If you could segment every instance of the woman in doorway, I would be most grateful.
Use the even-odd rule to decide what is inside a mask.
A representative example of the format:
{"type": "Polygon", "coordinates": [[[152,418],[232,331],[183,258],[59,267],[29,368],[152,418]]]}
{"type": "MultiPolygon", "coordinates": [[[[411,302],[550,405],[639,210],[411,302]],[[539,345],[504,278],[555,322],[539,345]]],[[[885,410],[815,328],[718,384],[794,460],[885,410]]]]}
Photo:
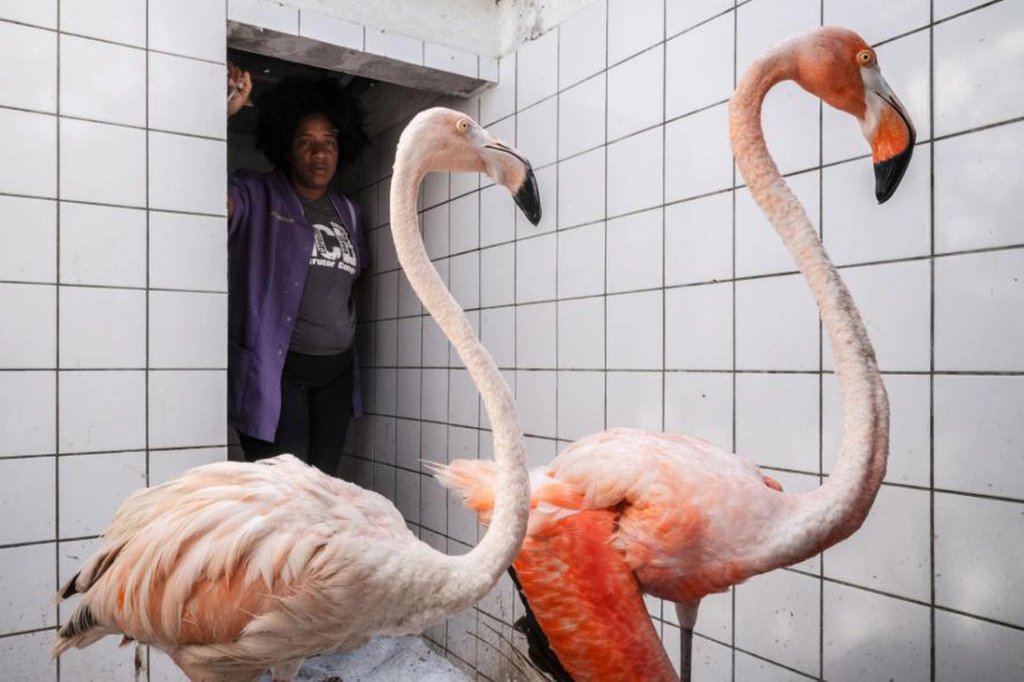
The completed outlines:
{"type": "MultiPolygon", "coordinates": [[[[334,79],[288,78],[258,98],[256,145],[275,168],[268,174],[240,170],[230,178],[228,203],[229,291],[229,422],[238,431],[246,459],[252,461],[288,452],[332,475],[336,475],[350,417],[361,413],[358,369],[352,345],[357,321],[352,286],[367,268],[368,258],[357,206],[330,186],[340,162],[351,162],[365,145],[361,109],[353,96],[334,79]]],[[[229,64],[228,117],[247,103],[252,91],[251,75],[229,64]]]]}

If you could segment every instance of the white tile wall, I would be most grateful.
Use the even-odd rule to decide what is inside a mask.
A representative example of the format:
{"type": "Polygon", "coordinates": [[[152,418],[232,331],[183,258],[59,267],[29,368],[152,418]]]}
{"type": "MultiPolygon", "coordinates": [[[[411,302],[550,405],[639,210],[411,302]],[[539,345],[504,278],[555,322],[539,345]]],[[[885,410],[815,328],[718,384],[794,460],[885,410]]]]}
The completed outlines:
{"type": "Polygon", "coordinates": [[[146,365],[146,293],[141,290],[132,290],[84,287],[61,287],[59,304],[61,313],[59,360],[61,369],[139,369],[146,365]]]}
{"type": "Polygon", "coordinates": [[[60,203],[61,240],[59,254],[61,283],[68,284],[131,287],[144,287],[146,283],[147,264],[146,213],[142,210],[66,202],[60,203]]]}
{"type": "Polygon", "coordinates": [[[146,50],[66,35],[62,35],[60,41],[60,97],[62,114],[104,122],[140,126],[146,124],[146,50]]]}
{"type": "Polygon", "coordinates": [[[0,169],[0,191],[7,194],[24,195],[53,198],[57,196],[57,121],[54,116],[0,108],[0,145],[5,151],[6,162],[0,169]]]}
{"type": "Polygon", "coordinates": [[[56,531],[55,485],[56,481],[56,462],[54,457],[34,457],[30,458],[0,460],[0,537],[0,544],[9,544],[37,542],[53,538],[56,531]]]}
{"type": "Polygon", "coordinates": [[[74,538],[101,534],[122,502],[134,491],[146,486],[146,461],[144,452],[122,452],[124,453],[67,456],[61,457],[59,463],[59,482],[61,490],[59,512],[61,521],[60,534],[62,538],[74,538]],[[75,484],[87,478],[93,481],[88,487],[75,484]]]}
{"type": "Polygon", "coordinates": [[[0,25],[0,75],[5,83],[4,92],[0,94],[0,105],[55,113],[57,98],[57,37],[53,32],[29,26],[5,22],[0,25]]]}
{"type": "Polygon", "coordinates": [[[56,546],[52,543],[0,548],[0,564],[6,568],[0,575],[0,624],[0,634],[4,635],[24,631],[36,630],[55,625],[55,610],[52,606],[52,596],[56,582],[54,554],[56,546]]]}
{"type": "Polygon", "coordinates": [[[146,205],[146,134],[144,130],[87,121],[63,119],[60,128],[60,178],[61,198],[65,200],[103,203],[125,206],[142,207],[146,205]],[[97,172],[97,159],[104,159],[104,173],[97,172]]]}
{"type": "Polygon", "coordinates": [[[55,367],[56,333],[56,287],[50,285],[0,284],[0,318],[18,323],[4,325],[0,331],[0,358],[7,369],[50,368],[55,367]]]}
{"type": "Polygon", "coordinates": [[[54,453],[56,449],[56,373],[52,371],[1,371],[0,376],[0,429],[6,436],[0,443],[0,457],[54,453]]]}
{"type": "Polygon", "coordinates": [[[0,226],[0,237],[5,247],[0,253],[0,280],[28,282],[55,282],[57,269],[56,246],[57,205],[54,201],[16,197],[0,196],[0,210],[7,218],[0,226]]]}

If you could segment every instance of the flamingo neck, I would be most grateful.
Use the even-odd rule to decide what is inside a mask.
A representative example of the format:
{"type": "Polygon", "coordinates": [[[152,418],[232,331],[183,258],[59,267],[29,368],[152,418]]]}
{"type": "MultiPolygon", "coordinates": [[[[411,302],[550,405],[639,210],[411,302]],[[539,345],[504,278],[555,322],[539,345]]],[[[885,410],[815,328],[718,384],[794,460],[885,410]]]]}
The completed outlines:
{"type": "Polygon", "coordinates": [[[781,81],[797,79],[792,52],[798,45],[789,42],[753,64],[740,81],[730,105],[732,146],[737,165],[752,195],[772,223],[806,280],[819,307],[822,323],[830,339],[842,401],[842,434],[839,457],[827,481],[817,490],[791,498],[793,505],[785,505],[789,532],[775,532],[761,556],[764,571],[793,563],[814,555],[847,537],[861,526],[884,478],[888,448],[888,401],[877,366],[875,354],[858,311],[842,279],[828,257],[801,204],[785,182],[768,151],[761,127],[761,108],[769,89],[781,81]]]}
{"type": "Polygon", "coordinates": [[[467,608],[485,595],[511,563],[520,547],[526,531],[528,514],[529,486],[523,435],[518,423],[515,400],[492,357],[479,341],[462,309],[449,292],[427,255],[419,230],[416,212],[417,194],[426,171],[415,162],[415,148],[403,139],[397,150],[391,193],[391,227],[398,259],[414,291],[456,350],[481,394],[492,427],[497,477],[496,496],[492,523],[484,536],[473,550],[462,556],[453,557],[434,552],[423,558],[436,564],[417,571],[417,579],[424,583],[415,587],[423,614],[428,615],[435,609],[446,615],[467,608]]]}

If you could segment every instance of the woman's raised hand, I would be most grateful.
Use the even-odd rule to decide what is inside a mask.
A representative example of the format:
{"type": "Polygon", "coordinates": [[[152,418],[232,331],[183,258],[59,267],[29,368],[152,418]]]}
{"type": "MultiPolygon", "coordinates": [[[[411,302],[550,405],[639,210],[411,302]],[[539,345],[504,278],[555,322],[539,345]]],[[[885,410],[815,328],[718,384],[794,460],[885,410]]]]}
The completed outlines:
{"type": "Polygon", "coordinates": [[[229,62],[228,63],[227,94],[227,116],[230,117],[239,111],[249,100],[252,90],[252,83],[250,73],[229,62]]]}

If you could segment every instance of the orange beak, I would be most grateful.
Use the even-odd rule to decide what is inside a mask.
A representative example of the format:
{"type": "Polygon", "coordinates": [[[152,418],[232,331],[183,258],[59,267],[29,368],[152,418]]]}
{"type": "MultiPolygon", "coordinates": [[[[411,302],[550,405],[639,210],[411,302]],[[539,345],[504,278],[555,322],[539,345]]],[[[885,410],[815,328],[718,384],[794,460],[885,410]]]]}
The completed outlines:
{"type": "Polygon", "coordinates": [[[869,103],[869,110],[875,111],[873,130],[865,130],[872,148],[876,183],[875,194],[879,203],[883,203],[891,197],[900,183],[910,162],[916,138],[916,132],[908,114],[902,104],[879,73],[875,72],[865,81],[869,103]]]}

